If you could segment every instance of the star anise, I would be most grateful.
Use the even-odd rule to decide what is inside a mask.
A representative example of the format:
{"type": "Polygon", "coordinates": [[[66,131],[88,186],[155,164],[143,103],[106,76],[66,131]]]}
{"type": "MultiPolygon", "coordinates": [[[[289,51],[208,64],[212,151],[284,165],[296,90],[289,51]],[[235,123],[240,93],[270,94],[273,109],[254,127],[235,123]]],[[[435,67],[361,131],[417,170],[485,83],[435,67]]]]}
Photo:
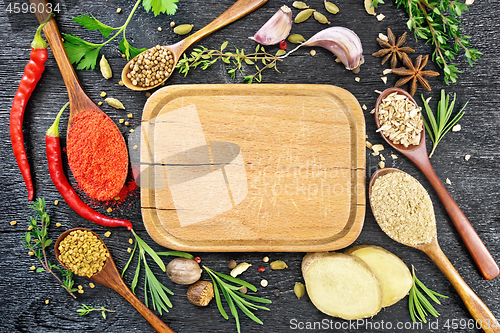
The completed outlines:
{"type": "Polygon", "coordinates": [[[417,80],[426,90],[431,91],[431,87],[425,77],[432,77],[440,75],[439,73],[431,70],[422,70],[426,65],[428,61],[428,55],[424,56],[420,55],[416,58],[414,65],[411,60],[407,54],[403,54],[403,63],[406,68],[404,67],[392,69],[392,73],[402,76],[396,83],[394,87],[398,87],[403,85],[411,80],[408,91],[412,96],[415,94],[417,87],[417,80]]]}
{"type": "Polygon", "coordinates": [[[391,68],[395,68],[397,64],[397,57],[402,60],[403,54],[409,53],[413,53],[416,51],[409,47],[402,47],[406,40],[407,32],[406,32],[396,41],[395,35],[392,32],[390,28],[388,28],[388,41],[385,41],[379,38],[377,40],[382,49],[372,55],[376,57],[384,57],[382,61],[382,65],[391,57],[391,68]]]}

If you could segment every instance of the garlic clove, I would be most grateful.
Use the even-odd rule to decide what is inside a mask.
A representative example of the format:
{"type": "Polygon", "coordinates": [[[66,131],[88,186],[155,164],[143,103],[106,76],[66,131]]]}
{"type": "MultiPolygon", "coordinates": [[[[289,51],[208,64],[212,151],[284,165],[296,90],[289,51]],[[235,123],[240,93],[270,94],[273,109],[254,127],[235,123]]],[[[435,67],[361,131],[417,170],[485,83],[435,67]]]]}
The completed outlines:
{"type": "Polygon", "coordinates": [[[272,45],[276,44],[285,39],[288,35],[291,29],[292,21],[292,13],[289,7],[283,5],[261,28],[257,31],[253,37],[248,37],[251,39],[262,45],[272,45]]]}
{"type": "Polygon", "coordinates": [[[299,46],[320,46],[330,51],[336,55],[349,71],[357,68],[364,62],[362,54],[363,51],[361,41],[355,32],[347,28],[338,26],[336,27],[332,27],[322,30],[305,42],[299,46]]]}

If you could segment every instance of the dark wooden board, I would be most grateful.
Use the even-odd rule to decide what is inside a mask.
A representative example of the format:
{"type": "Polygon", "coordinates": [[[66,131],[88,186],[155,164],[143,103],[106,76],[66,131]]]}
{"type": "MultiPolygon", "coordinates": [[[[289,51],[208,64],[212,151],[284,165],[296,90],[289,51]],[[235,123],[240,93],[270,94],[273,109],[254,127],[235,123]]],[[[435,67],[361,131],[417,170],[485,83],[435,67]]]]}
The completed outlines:
{"type": "MultiPolygon", "coordinates": [[[[87,280],[77,277],[75,283],[84,285],[86,292],[73,301],[48,274],[36,274],[28,269],[35,261],[20,244],[30,213],[25,186],[12,154],[8,132],[8,119],[12,99],[29,57],[30,43],[38,23],[34,15],[8,13],[5,8],[16,1],[5,0],[0,3],[0,75],[2,79],[0,93],[0,203],[0,229],[2,244],[0,251],[0,332],[153,332],[146,321],[118,294],[101,286],[90,290],[87,280]],[[105,320],[97,312],[81,318],[76,312],[81,303],[117,310],[105,320]],[[19,222],[15,227],[9,224],[12,219],[19,222]]],[[[497,1],[476,1],[463,16],[464,33],[471,36],[471,42],[485,55],[472,69],[468,66],[463,55],[456,58],[462,73],[457,83],[446,87],[441,77],[429,79],[434,91],[423,94],[437,100],[440,89],[457,94],[458,107],[469,101],[460,132],[447,134],[431,160],[438,176],[444,181],[448,177],[453,184],[447,187],[497,261],[500,261],[499,241],[500,203],[498,164],[500,69],[499,51],[500,11],[497,1]],[[472,155],[469,161],[463,160],[466,154],[472,155]]],[[[442,316],[414,329],[397,329],[398,325],[411,324],[405,299],[357,326],[334,329],[344,322],[319,313],[306,297],[298,301],[292,291],[295,282],[301,281],[300,264],[304,253],[271,253],[269,258],[286,260],[290,268],[283,271],[257,271],[264,253],[197,253],[208,266],[225,273],[227,260],[246,261],[255,265],[242,276],[257,286],[263,277],[269,281],[268,288],[259,288],[258,294],[273,300],[270,312],[259,311],[258,315],[265,323],[261,326],[242,316],[243,332],[304,332],[292,323],[323,322],[335,331],[356,332],[470,332],[479,330],[460,328],[460,324],[470,323],[471,317],[447,280],[425,254],[398,244],[385,235],[374,221],[371,211],[367,210],[364,227],[355,245],[372,244],[381,246],[401,257],[406,264],[415,266],[421,279],[430,287],[451,297],[437,307],[442,316]],[[445,328],[453,322],[459,325],[457,329],[445,328]]],[[[316,48],[317,55],[313,58],[305,48],[279,65],[280,73],[264,72],[263,81],[267,83],[298,83],[332,84],[348,90],[369,109],[365,112],[368,140],[373,143],[384,143],[376,132],[373,117],[369,112],[377,99],[376,89],[382,90],[397,81],[392,75],[386,85],[379,79],[386,67],[370,54],[379,49],[375,38],[390,26],[397,36],[406,31],[406,14],[391,1],[379,8],[386,17],[381,23],[365,13],[362,1],[337,0],[340,14],[329,17],[332,24],[352,28],[363,41],[365,61],[358,76],[346,71],[327,50],[316,48]]],[[[34,177],[36,196],[46,198],[51,219],[64,225],[58,229],[53,225],[48,233],[55,239],[62,231],[74,227],[89,227],[102,236],[108,229],[84,221],[63,202],[48,175],[44,145],[44,133],[68,97],[54,58],[49,51],[47,68],[27,107],[24,125],[26,146],[34,177]],[[57,207],[50,204],[56,199],[62,201],[57,207]]],[[[435,207],[439,241],[445,253],[464,279],[498,318],[500,314],[500,280],[486,281],[481,277],[433,190],[417,168],[401,156],[396,160],[387,160],[387,166],[402,169],[418,179],[429,191],[435,207]]],[[[161,15],[156,17],[139,8],[127,30],[127,38],[135,47],[148,47],[158,44],[171,44],[181,39],[168,28],[169,21],[195,24],[195,28],[201,28],[229,7],[234,1],[196,1],[180,0],[178,12],[172,17],[161,15]]],[[[132,126],[138,126],[146,96],[141,92],[133,92],[117,85],[124,62],[115,42],[102,49],[114,71],[114,77],[106,82],[98,71],[76,71],[84,88],[95,103],[103,99],[98,96],[102,90],[123,102],[127,111],[116,111],[105,105],[101,108],[115,121],[133,112],[132,126]]],[[[174,285],[165,277],[162,281],[177,294],[173,297],[174,309],[160,317],[177,332],[234,332],[234,320],[224,321],[214,303],[205,308],[195,308],[185,298],[186,287],[174,285]]],[[[61,31],[76,34],[94,43],[103,39],[97,32],[88,32],[70,19],[80,14],[93,14],[111,27],[121,25],[133,6],[133,1],[60,1],[61,12],[56,19],[61,31]],[[115,14],[118,7],[123,9],[122,14],[115,14]]],[[[217,49],[223,41],[249,51],[256,46],[249,38],[283,3],[290,5],[293,1],[271,1],[252,14],[202,40],[199,44],[217,49]]],[[[195,70],[186,77],[176,73],[169,79],[168,84],[240,83],[230,79],[223,64],[218,63],[206,71],[195,70]]],[[[142,225],[139,198],[137,193],[109,215],[131,219],[138,234],[158,251],[163,249],[153,243],[142,225]]],[[[112,229],[112,236],[104,239],[120,269],[126,264],[129,231],[112,229]]],[[[307,38],[324,27],[311,19],[292,28],[292,33],[300,33],[307,38]]],[[[432,49],[409,33],[407,44],[421,54],[431,53],[432,49]]],[[[379,159],[367,152],[367,178],[376,170],[379,159]]],[[[322,9],[322,1],[312,0],[307,3],[315,9],[322,9]]],[[[128,128],[120,126],[127,140],[131,140],[128,128]]],[[[129,285],[133,277],[132,270],[124,276],[129,285]]],[[[143,290],[140,284],[137,291],[142,299],[143,290]]],[[[162,274],[151,262],[154,272],[162,274]]],[[[386,147],[385,156],[393,152],[386,147]]],[[[427,67],[438,70],[431,62],[427,67]]],[[[266,47],[275,52],[278,47],[266,47]]],[[[425,93],[420,87],[416,94],[425,93]]]]}

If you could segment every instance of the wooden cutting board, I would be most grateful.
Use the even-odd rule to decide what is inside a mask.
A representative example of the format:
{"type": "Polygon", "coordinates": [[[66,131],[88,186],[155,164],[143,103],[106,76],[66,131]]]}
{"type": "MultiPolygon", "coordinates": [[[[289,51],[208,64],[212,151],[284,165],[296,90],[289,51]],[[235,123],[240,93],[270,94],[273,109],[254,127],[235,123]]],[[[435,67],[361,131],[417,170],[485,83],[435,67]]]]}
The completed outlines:
{"type": "Polygon", "coordinates": [[[330,85],[222,84],[218,85],[181,85],[162,88],[150,97],[144,107],[141,128],[141,171],[140,178],[142,215],[145,226],[152,239],[164,247],[178,250],[226,252],[243,251],[294,251],[298,252],[335,250],[348,246],[358,237],[363,225],[365,210],[365,126],[363,113],[355,97],[344,89],[330,85]]]}

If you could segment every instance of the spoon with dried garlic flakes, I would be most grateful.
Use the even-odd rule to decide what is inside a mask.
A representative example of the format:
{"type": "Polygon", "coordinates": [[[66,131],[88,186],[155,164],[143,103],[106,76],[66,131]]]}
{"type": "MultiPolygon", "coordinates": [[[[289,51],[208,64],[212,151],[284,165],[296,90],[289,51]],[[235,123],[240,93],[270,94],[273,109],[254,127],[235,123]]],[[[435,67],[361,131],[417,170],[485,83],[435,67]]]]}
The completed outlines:
{"type": "Polygon", "coordinates": [[[450,262],[438,244],[435,217],[431,199],[423,186],[414,178],[408,174],[397,169],[385,168],[377,170],[372,176],[369,185],[369,197],[370,205],[376,220],[383,231],[392,239],[402,244],[421,250],[429,256],[448,279],[463,301],[476,323],[481,323],[482,329],[486,332],[500,332],[500,328],[491,323],[498,323],[490,310],[466,283],[450,262]]]}
{"type": "Polygon", "coordinates": [[[375,120],[378,130],[389,145],[407,157],[421,170],[435,190],[459,234],[481,273],[485,279],[490,280],[499,275],[500,271],[498,266],[486,247],[464,214],[449,193],[434,171],[427,154],[422,118],[418,105],[411,95],[403,89],[397,88],[388,88],[381,93],[376,103],[375,110],[375,120]]]}
{"type": "Polygon", "coordinates": [[[124,282],[110,254],[109,250],[101,238],[91,230],[83,228],[75,228],[66,231],[59,236],[55,244],[55,255],[60,264],[69,271],[115,290],[129,302],[150,324],[157,332],[174,333],[174,331],[168,326],[150,310],[137,298],[124,282]],[[84,253],[72,250],[86,248],[88,252],[84,253]]]}
{"type": "Polygon", "coordinates": [[[181,56],[189,47],[201,39],[215,31],[235,21],[259,8],[269,0],[239,0],[213,21],[203,28],[175,44],[166,46],[156,46],[145,51],[138,55],[127,63],[122,72],[122,80],[125,86],[133,90],[143,91],[152,89],[161,85],[169,78],[181,56]]]}

